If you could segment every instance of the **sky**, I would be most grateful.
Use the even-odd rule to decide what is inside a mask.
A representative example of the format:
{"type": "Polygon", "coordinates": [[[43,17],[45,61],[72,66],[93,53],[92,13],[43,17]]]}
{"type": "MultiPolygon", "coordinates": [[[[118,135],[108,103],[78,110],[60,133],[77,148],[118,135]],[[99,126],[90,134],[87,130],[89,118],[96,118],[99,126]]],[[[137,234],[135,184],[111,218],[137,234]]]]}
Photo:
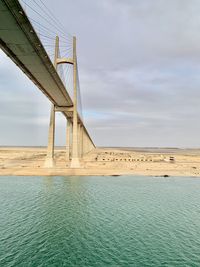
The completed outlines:
{"type": "MultiPolygon", "coordinates": [[[[58,1],[48,0],[44,2],[65,27],[68,32],[77,36],[77,49],[84,121],[92,138],[97,146],[159,147],[200,147],[200,104],[200,0],[194,0],[95,0],[62,0],[58,1]]],[[[50,102],[17,67],[0,50],[0,145],[47,145],[50,102]]],[[[66,120],[61,114],[56,114],[56,145],[65,145],[66,120]]]]}

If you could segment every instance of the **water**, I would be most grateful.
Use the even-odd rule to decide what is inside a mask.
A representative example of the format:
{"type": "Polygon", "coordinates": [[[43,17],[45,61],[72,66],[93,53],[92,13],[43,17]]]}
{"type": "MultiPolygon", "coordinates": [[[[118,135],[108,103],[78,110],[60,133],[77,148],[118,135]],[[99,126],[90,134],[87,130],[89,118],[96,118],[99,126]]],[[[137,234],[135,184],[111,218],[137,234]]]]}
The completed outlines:
{"type": "Polygon", "coordinates": [[[0,267],[21,266],[27,267],[52,266],[140,266],[200,266],[200,178],[178,178],[138,177],[122,176],[120,177],[0,177],[0,267]]]}

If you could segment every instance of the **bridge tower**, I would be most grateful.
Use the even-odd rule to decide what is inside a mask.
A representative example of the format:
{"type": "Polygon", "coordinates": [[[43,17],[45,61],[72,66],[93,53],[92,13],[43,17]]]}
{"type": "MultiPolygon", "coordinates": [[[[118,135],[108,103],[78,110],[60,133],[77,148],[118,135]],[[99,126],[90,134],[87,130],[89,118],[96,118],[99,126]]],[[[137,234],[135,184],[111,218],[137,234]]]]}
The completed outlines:
{"type": "Polygon", "coordinates": [[[73,59],[69,58],[59,58],[59,38],[60,37],[56,36],[55,47],[54,65],[56,72],[58,64],[62,64],[65,63],[73,65],[73,107],[56,107],[53,103],[51,107],[49,130],[48,137],[48,141],[47,156],[45,162],[45,167],[55,167],[54,157],[55,137],[55,111],[66,111],[72,113],[72,119],[68,118],[67,119],[66,142],[66,160],[69,161],[71,155],[71,163],[70,168],[80,168],[80,158],[84,154],[82,142],[83,144],[83,125],[78,121],[77,104],[77,66],[76,43],[76,37],[73,37],[73,59]],[[71,138],[71,128],[72,130],[72,141],[71,138]]]}
{"type": "MultiPolygon", "coordinates": [[[[50,120],[49,124],[48,141],[47,154],[45,162],[45,167],[53,167],[55,166],[54,157],[55,136],[55,105],[53,104],[51,105],[50,120]]],[[[54,63],[54,67],[57,72],[57,62],[59,50],[59,38],[60,37],[56,36],[55,45],[54,63]]]]}
{"type": "Polygon", "coordinates": [[[73,122],[72,141],[72,151],[71,168],[78,168],[80,167],[80,163],[79,158],[80,156],[78,152],[78,144],[80,144],[80,130],[78,125],[77,106],[77,64],[76,45],[76,37],[73,37],[73,122]],[[78,139],[79,137],[79,141],[78,139]]]}

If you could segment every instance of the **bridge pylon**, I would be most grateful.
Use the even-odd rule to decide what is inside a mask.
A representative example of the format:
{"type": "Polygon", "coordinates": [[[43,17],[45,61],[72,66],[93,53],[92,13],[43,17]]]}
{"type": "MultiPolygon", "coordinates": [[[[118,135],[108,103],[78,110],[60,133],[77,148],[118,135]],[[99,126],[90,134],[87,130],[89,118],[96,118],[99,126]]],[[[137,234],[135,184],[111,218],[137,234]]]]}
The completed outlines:
{"type": "MultiPolygon", "coordinates": [[[[48,142],[47,155],[44,166],[48,168],[54,167],[55,166],[54,157],[55,136],[55,107],[53,103],[51,106],[50,122],[49,125],[48,142]]],[[[54,67],[57,72],[57,60],[59,52],[59,38],[60,37],[56,36],[55,45],[54,63],[54,67]]]]}
{"type": "Polygon", "coordinates": [[[71,141],[72,125],[71,121],[68,118],[66,128],[66,162],[69,162],[71,158],[71,151],[72,149],[71,144],[72,146],[71,141]]]}
{"type": "Polygon", "coordinates": [[[70,168],[80,168],[80,158],[84,152],[79,150],[83,149],[82,148],[81,142],[81,130],[82,126],[81,123],[78,123],[77,102],[77,67],[76,44],[76,37],[73,37],[73,59],[67,58],[59,58],[59,38],[60,37],[56,36],[55,46],[54,67],[57,72],[57,65],[65,63],[73,64],[73,107],[55,107],[52,103],[50,118],[49,129],[48,142],[47,155],[44,166],[50,168],[55,166],[54,157],[55,135],[55,111],[68,111],[72,112],[72,118],[67,118],[66,145],[66,161],[71,161],[70,168]],[[72,129],[72,143],[71,140],[71,127],[72,129]]]}
{"type": "Polygon", "coordinates": [[[87,153],[95,147],[81,119],[78,114],[77,107],[77,100],[78,96],[77,91],[77,80],[78,76],[77,67],[76,42],[76,37],[73,37],[73,58],[59,58],[59,38],[60,37],[56,36],[55,46],[55,50],[54,65],[56,72],[58,64],[62,64],[65,63],[73,65],[73,105],[69,107],[70,106],[56,106],[52,103],[50,118],[49,129],[48,142],[47,155],[45,163],[45,167],[50,168],[55,166],[54,155],[55,131],[55,112],[63,112],[67,120],[66,139],[66,161],[68,165],[72,168],[81,168],[80,160],[83,156],[83,155],[87,153]]]}
{"type": "Polygon", "coordinates": [[[73,37],[73,115],[72,142],[72,151],[71,168],[80,168],[80,163],[78,149],[78,137],[79,139],[78,132],[78,123],[77,104],[77,64],[76,45],[76,37],[73,37]]]}

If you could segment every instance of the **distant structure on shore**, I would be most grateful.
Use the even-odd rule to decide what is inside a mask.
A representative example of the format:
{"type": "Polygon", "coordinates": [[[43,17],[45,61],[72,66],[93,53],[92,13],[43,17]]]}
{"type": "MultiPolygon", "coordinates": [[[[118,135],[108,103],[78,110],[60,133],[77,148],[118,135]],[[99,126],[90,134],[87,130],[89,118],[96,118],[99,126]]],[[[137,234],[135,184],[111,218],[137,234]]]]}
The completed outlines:
{"type": "MultiPolygon", "coordinates": [[[[47,154],[45,163],[45,167],[54,167],[54,150],[55,128],[55,112],[62,112],[67,121],[66,140],[66,161],[71,160],[71,168],[76,168],[80,167],[80,160],[83,155],[96,148],[84,124],[82,116],[81,100],[77,60],[76,47],[76,38],[69,34],[65,35],[59,28],[57,19],[51,20],[47,17],[46,21],[49,21],[50,27],[55,26],[56,32],[60,32],[60,38],[56,35],[53,59],[51,62],[50,56],[45,49],[45,43],[48,38],[53,39],[47,36],[50,30],[38,22],[40,25],[40,32],[37,33],[25,11],[18,0],[1,0],[0,5],[1,28],[0,31],[0,47],[11,59],[31,80],[48,98],[52,102],[50,117],[47,154]],[[63,73],[63,63],[67,66],[68,72],[63,73]],[[71,86],[73,95],[71,97],[68,91],[71,86]],[[60,42],[64,42],[64,45],[60,45],[60,42]]],[[[34,10],[31,6],[32,11],[39,12],[38,10],[34,10]]]]}

